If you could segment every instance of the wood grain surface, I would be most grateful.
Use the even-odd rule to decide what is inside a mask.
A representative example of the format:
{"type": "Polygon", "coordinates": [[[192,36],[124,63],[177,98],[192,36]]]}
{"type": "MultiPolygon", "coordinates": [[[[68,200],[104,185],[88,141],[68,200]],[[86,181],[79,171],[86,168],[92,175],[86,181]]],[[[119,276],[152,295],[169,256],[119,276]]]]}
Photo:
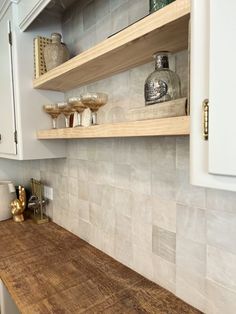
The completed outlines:
{"type": "Polygon", "coordinates": [[[44,224],[39,226],[28,220],[23,223],[17,224],[9,220],[0,223],[0,276],[15,301],[21,313],[36,314],[46,314],[53,313],[57,314],[72,313],[146,313],[169,314],[196,314],[200,312],[185,303],[166,290],[146,279],[62,228],[53,223],[44,224]]]}
{"type": "Polygon", "coordinates": [[[56,139],[89,138],[98,138],[121,137],[160,136],[186,135],[190,135],[190,116],[183,116],[181,117],[175,117],[159,119],[154,119],[138,121],[129,121],[117,123],[96,125],[88,127],[74,128],[53,129],[47,130],[41,130],[37,132],[37,139],[56,139]]]}

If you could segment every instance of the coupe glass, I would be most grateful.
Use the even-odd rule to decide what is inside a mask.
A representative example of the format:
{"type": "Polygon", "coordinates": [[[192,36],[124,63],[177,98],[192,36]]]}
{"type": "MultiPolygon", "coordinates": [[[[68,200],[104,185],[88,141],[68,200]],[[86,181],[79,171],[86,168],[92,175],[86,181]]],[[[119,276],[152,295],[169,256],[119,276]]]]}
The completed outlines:
{"type": "Polygon", "coordinates": [[[52,120],[52,128],[55,129],[57,128],[57,119],[61,112],[59,107],[58,104],[46,104],[48,105],[44,105],[43,108],[44,111],[51,116],[52,120]]]}
{"type": "Polygon", "coordinates": [[[69,128],[70,126],[70,119],[71,113],[72,115],[75,111],[75,110],[72,105],[66,102],[65,103],[61,103],[59,104],[60,112],[64,115],[65,119],[65,124],[66,128],[69,128]]]}
{"type": "Polygon", "coordinates": [[[101,106],[103,106],[107,103],[108,99],[108,95],[104,93],[90,93],[90,92],[81,95],[81,100],[83,104],[91,110],[92,114],[92,125],[97,125],[97,112],[101,106]]]}
{"type": "Polygon", "coordinates": [[[68,99],[68,103],[73,107],[71,108],[74,108],[77,113],[77,125],[74,127],[81,127],[82,125],[82,114],[83,112],[87,107],[82,103],[80,95],[79,97],[72,97],[68,99]]]}

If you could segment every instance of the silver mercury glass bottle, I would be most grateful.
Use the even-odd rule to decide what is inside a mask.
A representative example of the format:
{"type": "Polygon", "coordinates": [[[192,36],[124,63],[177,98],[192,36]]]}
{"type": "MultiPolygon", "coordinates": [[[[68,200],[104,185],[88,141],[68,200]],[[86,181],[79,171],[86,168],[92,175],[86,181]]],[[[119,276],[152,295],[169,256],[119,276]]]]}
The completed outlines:
{"type": "Polygon", "coordinates": [[[174,72],[169,69],[169,65],[168,52],[159,52],[154,55],[155,61],[155,71],[150,74],[146,80],[145,85],[145,105],[150,105],[158,103],[172,100],[177,99],[181,97],[181,89],[179,76],[174,72]]]}

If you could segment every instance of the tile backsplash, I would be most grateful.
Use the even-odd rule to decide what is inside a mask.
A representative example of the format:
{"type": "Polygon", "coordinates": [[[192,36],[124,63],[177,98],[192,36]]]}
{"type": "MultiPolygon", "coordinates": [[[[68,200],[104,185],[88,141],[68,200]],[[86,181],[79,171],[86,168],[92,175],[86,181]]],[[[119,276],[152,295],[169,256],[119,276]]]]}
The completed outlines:
{"type": "MultiPolygon", "coordinates": [[[[65,159],[16,162],[0,159],[0,179],[11,179],[17,184],[27,184],[29,178],[34,177],[43,181],[54,188],[54,201],[48,206],[48,213],[55,222],[79,236],[101,250],[150,279],[171,291],[182,299],[206,313],[236,313],[236,193],[207,189],[190,185],[189,180],[189,137],[157,137],[141,138],[72,140],[67,141],[67,155],[65,159]]],[[[113,0],[96,0],[92,1],[79,1],[77,5],[66,12],[63,21],[64,38],[73,54],[77,54],[138,19],[147,14],[149,1],[113,0]]],[[[84,90],[98,90],[108,92],[110,102],[99,111],[99,123],[114,122],[124,120],[126,111],[130,108],[144,105],[143,92],[144,80],[153,69],[153,62],[82,88],[70,91],[66,96],[75,95],[84,90]]],[[[183,51],[173,56],[171,60],[172,67],[181,76],[183,97],[187,95],[187,52],[183,51]]]]}
{"type": "Polygon", "coordinates": [[[26,183],[31,176],[42,180],[54,188],[54,200],[48,208],[49,214],[55,222],[74,233],[126,265],[171,291],[187,302],[207,313],[234,313],[236,308],[236,287],[234,274],[236,270],[236,249],[235,245],[236,229],[236,193],[191,186],[189,182],[189,137],[153,137],[149,138],[72,140],[67,142],[67,158],[55,160],[25,161],[21,162],[0,160],[1,169],[15,169],[11,172],[2,170],[1,178],[12,176],[15,183],[26,183]]]}

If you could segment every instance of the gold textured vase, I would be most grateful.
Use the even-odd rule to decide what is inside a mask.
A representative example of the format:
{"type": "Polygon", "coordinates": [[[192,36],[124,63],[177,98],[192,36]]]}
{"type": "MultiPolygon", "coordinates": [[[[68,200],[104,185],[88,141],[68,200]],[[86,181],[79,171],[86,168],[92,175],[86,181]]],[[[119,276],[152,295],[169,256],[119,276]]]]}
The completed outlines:
{"type": "Polygon", "coordinates": [[[61,41],[62,36],[58,33],[52,33],[51,35],[52,43],[48,44],[44,49],[44,57],[47,71],[51,70],[52,69],[69,60],[69,51],[65,44],[64,45],[61,41]]]}

